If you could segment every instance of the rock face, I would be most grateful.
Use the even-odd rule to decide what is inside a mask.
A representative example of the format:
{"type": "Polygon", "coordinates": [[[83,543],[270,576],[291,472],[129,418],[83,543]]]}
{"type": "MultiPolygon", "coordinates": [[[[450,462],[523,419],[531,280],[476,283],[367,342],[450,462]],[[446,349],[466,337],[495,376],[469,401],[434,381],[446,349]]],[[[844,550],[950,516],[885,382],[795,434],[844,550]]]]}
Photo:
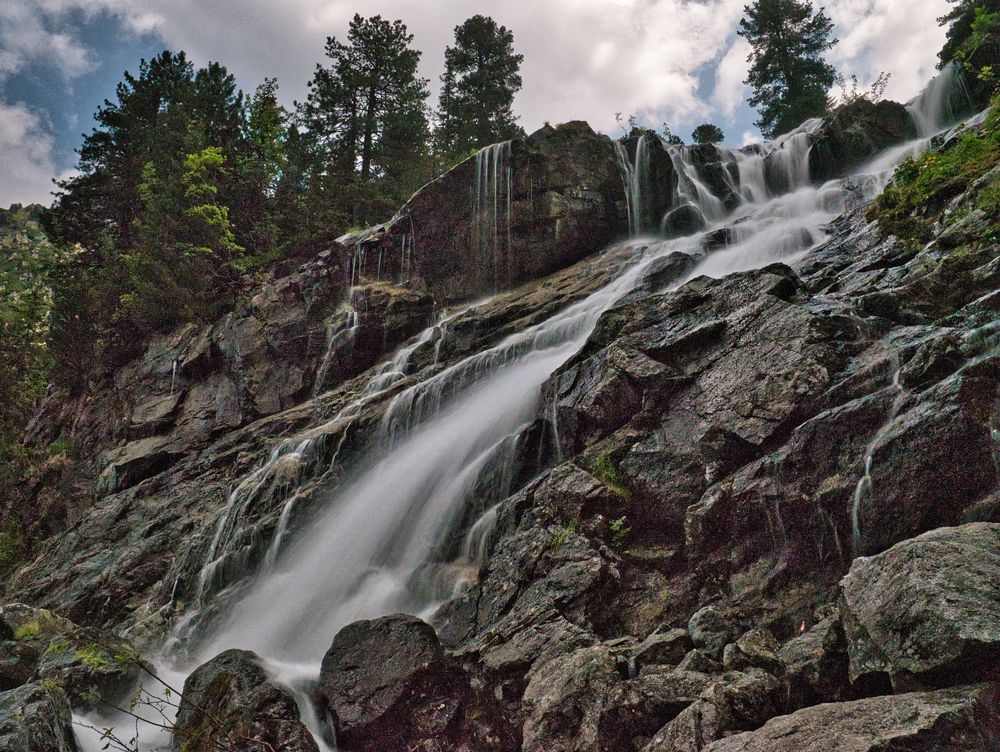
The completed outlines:
{"type": "Polygon", "coordinates": [[[56,686],[45,686],[38,684],[28,684],[16,689],[0,692],[0,748],[14,752],[78,752],[72,726],[70,705],[65,693],[56,686]]]}
{"type": "Polygon", "coordinates": [[[228,650],[200,667],[185,680],[182,699],[175,724],[173,748],[178,752],[208,752],[221,749],[245,750],[249,752],[269,752],[280,749],[289,752],[316,752],[317,746],[300,719],[296,702],[289,692],[271,682],[254,653],[240,650],[228,650]]]}
{"type": "Polygon", "coordinates": [[[77,707],[88,709],[102,708],[107,703],[119,703],[139,680],[143,665],[137,651],[118,636],[89,627],[81,627],[48,611],[19,604],[0,606],[0,689],[13,689],[32,681],[59,687],[77,707]]]}
{"type": "Polygon", "coordinates": [[[1000,524],[975,523],[959,527],[938,529],[898,544],[878,556],[856,559],[842,583],[841,605],[850,659],[850,670],[852,681],[874,673],[884,673],[903,686],[912,681],[939,685],[953,683],[957,676],[967,680],[992,676],[1000,662],[1000,524]]]}
{"type": "Polygon", "coordinates": [[[465,161],[419,191],[389,223],[340,240],[353,251],[353,276],[426,285],[440,302],[468,299],[550,273],[596,252],[626,230],[624,194],[610,138],[594,133],[586,123],[572,122],[554,128],[547,125],[526,138],[495,146],[465,161]]]}
{"type": "Polygon", "coordinates": [[[493,706],[492,700],[479,680],[467,674],[458,662],[446,655],[432,627],[415,617],[400,615],[351,624],[339,632],[323,660],[319,689],[335,722],[338,743],[351,750],[420,750],[445,752],[451,750],[517,750],[514,732],[493,706]]]}
{"type": "Polygon", "coordinates": [[[886,100],[874,103],[867,99],[862,98],[839,109],[826,119],[820,129],[814,136],[814,144],[810,154],[810,175],[817,180],[828,180],[848,173],[851,169],[859,166],[887,147],[900,143],[917,135],[904,105],[886,100]]]}
{"type": "Polygon", "coordinates": [[[981,686],[874,698],[847,703],[819,705],[768,721],[760,730],[735,736],[706,746],[707,752],[874,752],[890,749],[924,752],[942,750],[967,751],[992,749],[1000,738],[996,734],[995,689],[981,686]]]}

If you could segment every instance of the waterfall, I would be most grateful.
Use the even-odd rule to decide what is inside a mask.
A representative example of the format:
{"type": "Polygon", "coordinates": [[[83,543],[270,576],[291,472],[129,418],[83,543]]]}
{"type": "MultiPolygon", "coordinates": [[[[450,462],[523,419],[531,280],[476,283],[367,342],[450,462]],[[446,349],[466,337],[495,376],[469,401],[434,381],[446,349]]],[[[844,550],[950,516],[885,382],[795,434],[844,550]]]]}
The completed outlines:
{"type": "Polygon", "coordinates": [[[860,555],[863,541],[860,519],[862,505],[866,497],[871,501],[874,493],[871,473],[874,454],[892,426],[898,415],[906,396],[906,392],[900,383],[901,366],[897,355],[893,355],[893,367],[892,388],[894,397],[887,419],[867,446],[864,464],[864,471],[857,484],[852,499],[851,519],[852,523],[852,550],[855,556],[860,555]]]}
{"type": "Polygon", "coordinates": [[[339,322],[335,320],[329,324],[327,343],[324,355],[315,377],[313,389],[313,395],[315,396],[321,393],[334,355],[340,347],[346,344],[353,347],[354,341],[361,326],[360,315],[350,303],[347,303],[347,321],[339,322]]]}
{"type": "Polygon", "coordinates": [[[633,238],[650,228],[649,219],[652,213],[649,191],[650,183],[650,150],[649,141],[656,136],[641,135],[637,140],[634,161],[630,159],[628,152],[624,144],[615,140],[615,150],[624,187],[630,232],[633,238]]]}
{"type": "Polygon", "coordinates": [[[919,137],[929,138],[947,127],[957,122],[961,117],[974,109],[973,101],[968,90],[964,72],[958,63],[952,61],[938,74],[918,96],[906,105],[919,137]]]}
{"type": "Polygon", "coordinates": [[[473,210],[472,225],[479,262],[483,264],[493,264],[493,284],[495,291],[511,284],[514,278],[511,225],[513,170],[511,141],[506,141],[483,148],[475,155],[475,183],[473,189],[473,210]]]}
{"type": "MultiPolygon", "coordinates": [[[[603,314],[647,280],[659,261],[679,251],[699,258],[695,268],[671,289],[700,274],[717,277],[779,261],[793,263],[826,237],[826,225],[856,199],[847,179],[811,187],[800,169],[808,154],[804,129],[759,150],[730,152],[744,188],[744,203],[710,223],[704,233],[656,242],[629,243],[631,263],[605,286],[534,325],[487,348],[441,367],[439,346],[452,316],[432,325],[376,371],[357,399],[331,420],[278,443],[265,462],[236,485],[216,525],[190,609],[176,633],[198,620],[202,608],[222,609],[221,617],[206,624],[186,664],[166,646],[156,664],[179,684],[188,670],[228,648],[250,649],[261,655],[272,676],[294,690],[307,724],[324,752],[333,748],[308,697],[323,655],[338,630],[354,620],[403,611],[431,618],[441,601],[474,581],[502,500],[516,489],[513,471],[526,430],[552,408],[542,402],[543,387],[555,371],[582,348],[603,314]],[[351,420],[368,400],[385,399],[386,390],[407,375],[415,380],[391,398],[374,433],[337,488],[313,499],[309,524],[292,530],[289,523],[299,490],[338,463],[338,457],[318,463],[320,436],[330,425],[351,420]],[[794,191],[770,196],[759,159],[785,149],[782,169],[794,191]],[[437,338],[434,365],[421,374],[411,374],[412,356],[437,338]],[[281,511],[273,537],[262,542],[254,525],[260,510],[275,514],[281,511]],[[705,255],[706,235],[724,227],[731,238],[725,249],[705,255]],[[245,586],[226,600],[215,597],[221,587],[239,581],[245,586]]],[[[501,144],[484,150],[476,157],[476,229],[490,229],[486,244],[496,262],[498,242],[509,250],[510,148],[501,144]]],[[[692,182],[684,189],[709,219],[713,204],[692,182]]],[[[134,722],[113,718],[98,725],[131,728],[134,722]]],[[[690,165],[688,153],[678,149],[674,157],[685,171],[690,165]]],[[[86,749],[98,749],[91,742],[80,738],[86,749]]]]}

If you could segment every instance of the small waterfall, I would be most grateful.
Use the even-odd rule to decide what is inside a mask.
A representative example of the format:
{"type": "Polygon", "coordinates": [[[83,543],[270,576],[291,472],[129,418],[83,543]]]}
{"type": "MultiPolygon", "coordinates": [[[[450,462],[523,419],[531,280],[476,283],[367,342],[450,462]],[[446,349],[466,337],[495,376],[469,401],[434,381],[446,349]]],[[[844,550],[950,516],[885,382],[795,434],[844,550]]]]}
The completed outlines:
{"type": "Polygon", "coordinates": [[[712,192],[699,177],[697,167],[693,157],[695,152],[692,147],[663,144],[663,148],[667,151],[676,177],[671,209],[675,210],[684,207],[691,207],[701,218],[701,227],[706,227],[724,218],[727,212],[723,201],[712,192]]]}
{"type": "Polygon", "coordinates": [[[511,222],[513,177],[512,152],[512,141],[505,141],[487,147],[479,151],[475,158],[475,176],[472,227],[479,260],[483,264],[492,263],[494,289],[498,290],[513,283],[514,276],[511,222]]]}
{"type": "Polygon", "coordinates": [[[335,354],[345,345],[352,347],[361,327],[360,315],[349,302],[348,304],[346,320],[339,322],[335,320],[330,323],[327,344],[324,356],[317,371],[313,389],[313,396],[322,393],[328,372],[335,354]]]}
{"type": "Polygon", "coordinates": [[[630,159],[626,146],[619,141],[615,141],[615,150],[624,186],[630,233],[631,237],[636,237],[651,227],[650,218],[652,214],[649,189],[650,177],[649,173],[650,161],[649,141],[652,137],[641,135],[636,142],[634,162],[630,159]]]}
{"type": "Polygon", "coordinates": [[[874,496],[874,491],[871,473],[874,454],[894,423],[905,400],[906,393],[901,384],[900,379],[901,367],[897,355],[893,355],[893,371],[892,386],[894,397],[892,405],[887,419],[869,443],[866,452],[863,474],[859,480],[852,498],[851,518],[852,522],[852,550],[855,556],[860,555],[863,541],[860,518],[863,504],[867,498],[869,505],[874,496]]]}
{"type": "Polygon", "coordinates": [[[960,118],[974,109],[974,104],[968,89],[964,71],[958,63],[952,61],[939,73],[921,93],[906,106],[919,137],[928,139],[948,126],[955,124],[960,118]]]}

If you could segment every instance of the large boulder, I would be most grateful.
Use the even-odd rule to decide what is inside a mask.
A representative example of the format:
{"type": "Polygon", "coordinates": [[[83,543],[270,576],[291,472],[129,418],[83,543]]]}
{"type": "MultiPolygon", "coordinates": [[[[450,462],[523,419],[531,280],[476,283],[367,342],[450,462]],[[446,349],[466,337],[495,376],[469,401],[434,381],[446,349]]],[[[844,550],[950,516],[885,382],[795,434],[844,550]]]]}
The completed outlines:
{"type": "Polygon", "coordinates": [[[555,127],[548,125],[527,137],[489,148],[463,162],[416,193],[389,223],[341,239],[351,256],[353,279],[388,280],[413,286],[422,280],[439,301],[464,299],[505,288],[553,272],[597,251],[624,230],[624,193],[611,139],[595,133],[585,122],[571,122],[555,127]]]}
{"type": "Polygon", "coordinates": [[[903,105],[886,99],[875,103],[865,98],[861,98],[837,110],[825,119],[821,127],[813,137],[813,145],[810,155],[810,175],[815,180],[827,180],[848,174],[852,169],[872,158],[880,151],[916,135],[908,113],[903,105]]]}
{"type": "Polygon", "coordinates": [[[896,545],[878,556],[856,559],[842,584],[841,609],[850,658],[850,674],[853,681],[874,674],[885,674],[904,684],[911,680],[938,685],[949,685],[992,674],[1000,661],[1000,524],[973,523],[959,527],[938,529],[896,545]]]}
{"type": "Polygon", "coordinates": [[[482,682],[468,675],[459,662],[446,654],[431,626],[413,616],[396,615],[349,625],[338,633],[323,660],[319,689],[335,722],[337,739],[345,748],[362,752],[405,752],[411,750],[446,752],[453,750],[511,750],[517,747],[511,729],[494,707],[490,696],[482,682]]]}
{"type": "Polygon", "coordinates": [[[769,720],[762,728],[715,742],[705,747],[706,752],[884,752],[888,750],[905,750],[909,752],[937,752],[941,750],[972,752],[993,749],[1000,739],[997,735],[995,688],[979,686],[931,692],[876,697],[852,702],[818,705],[769,720]]]}
{"type": "Polygon", "coordinates": [[[177,752],[210,752],[221,749],[236,749],[247,752],[317,752],[317,747],[309,732],[300,720],[298,707],[291,693],[271,681],[254,653],[240,650],[227,650],[198,668],[186,680],[174,730],[173,749],[177,752]]]}
{"type": "Polygon", "coordinates": [[[62,689],[50,682],[45,684],[40,683],[28,684],[16,689],[0,692],[0,749],[16,752],[77,752],[69,701],[62,689]]]}
{"type": "Polygon", "coordinates": [[[133,647],[117,636],[94,628],[79,626],[49,611],[20,604],[0,606],[0,689],[17,687],[30,681],[45,682],[62,688],[76,707],[104,710],[106,703],[116,703],[122,700],[138,681],[143,670],[141,659],[133,647]]]}

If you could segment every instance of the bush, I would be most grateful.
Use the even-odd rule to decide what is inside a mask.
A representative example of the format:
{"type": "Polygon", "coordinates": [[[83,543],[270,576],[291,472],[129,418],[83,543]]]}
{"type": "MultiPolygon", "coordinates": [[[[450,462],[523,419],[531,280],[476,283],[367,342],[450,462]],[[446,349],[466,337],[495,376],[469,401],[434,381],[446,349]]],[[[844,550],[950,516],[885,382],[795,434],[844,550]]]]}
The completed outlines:
{"type": "MultiPolygon", "coordinates": [[[[965,133],[950,149],[938,152],[929,152],[919,157],[907,159],[896,168],[892,183],[873,203],[868,213],[869,220],[877,220],[884,233],[915,244],[927,243],[933,236],[933,225],[950,199],[966,190],[968,186],[1000,162],[1000,103],[995,101],[982,131],[965,133]]],[[[987,197],[991,206],[996,201],[987,197]]]]}

